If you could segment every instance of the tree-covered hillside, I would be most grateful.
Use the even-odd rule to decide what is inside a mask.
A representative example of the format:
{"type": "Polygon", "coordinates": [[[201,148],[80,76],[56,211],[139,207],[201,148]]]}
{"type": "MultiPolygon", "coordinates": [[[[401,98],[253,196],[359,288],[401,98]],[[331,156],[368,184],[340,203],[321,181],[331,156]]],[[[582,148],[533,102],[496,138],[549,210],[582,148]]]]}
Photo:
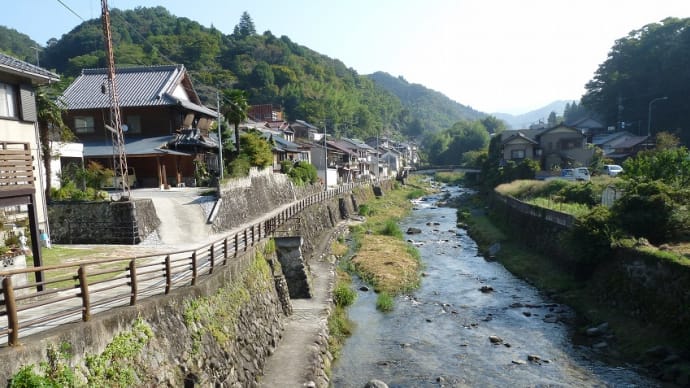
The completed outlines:
{"type": "Polygon", "coordinates": [[[36,64],[36,50],[41,48],[39,44],[34,41],[28,36],[13,29],[2,26],[0,26],[0,51],[6,54],[30,63],[36,64]]]}
{"type": "Polygon", "coordinates": [[[612,125],[645,135],[649,129],[653,135],[662,131],[671,131],[681,138],[686,145],[690,144],[690,94],[690,19],[667,18],[660,22],[649,24],[616,41],[607,58],[599,67],[593,79],[586,86],[587,90],[581,101],[586,108],[599,114],[607,125],[612,125]]]}
{"type": "Polygon", "coordinates": [[[456,102],[439,92],[427,88],[419,84],[411,84],[402,77],[394,77],[384,72],[377,72],[369,76],[376,84],[391,92],[399,98],[404,106],[415,119],[419,120],[411,130],[409,135],[415,135],[420,131],[430,131],[435,132],[452,127],[457,122],[463,120],[476,120],[484,118],[486,114],[456,102]]]}
{"type": "MultiPolygon", "coordinates": [[[[139,8],[123,11],[116,9],[111,10],[112,32],[117,66],[136,65],[184,64],[192,77],[196,89],[208,105],[215,106],[216,90],[223,95],[237,89],[244,90],[250,104],[273,104],[282,106],[288,120],[303,119],[320,126],[326,125],[329,131],[350,136],[367,137],[378,133],[419,135],[421,127],[432,129],[447,128],[463,117],[447,98],[436,92],[424,94],[425,88],[415,84],[411,88],[417,100],[402,99],[342,63],[291,41],[287,36],[276,37],[269,31],[257,34],[251,17],[245,12],[232,33],[226,34],[213,27],[207,28],[192,20],[172,15],[163,7],[139,8]],[[420,106],[414,109],[405,109],[409,100],[420,106]]],[[[85,68],[106,67],[101,19],[92,19],[80,24],[57,40],[51,40],[41,53],[40,66],[54,70],[67,78],[76,76],[85,68]]],[[[13,37],[11,42],[0,42],[0,49],[37,44],[17,43],[13,37]]],[[[11,51],[23,59],[28,59],[25,52],[11,51]]],[[[471,115],[466,118],[477,117],[480,113],[468,110],[471,115]]]]}

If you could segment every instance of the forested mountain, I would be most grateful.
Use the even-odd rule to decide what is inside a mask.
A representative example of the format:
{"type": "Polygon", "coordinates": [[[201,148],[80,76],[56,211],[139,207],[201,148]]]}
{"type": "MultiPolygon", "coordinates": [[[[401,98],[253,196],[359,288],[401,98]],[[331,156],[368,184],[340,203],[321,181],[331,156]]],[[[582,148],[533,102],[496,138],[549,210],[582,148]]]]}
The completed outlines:
{"type": "Polygon", "coordinates": [[[486,114],[456,102],[439,92],[427,88],[419,84],[412,84],[405,80],[402,76],[394,77],[384,72],[377,72],[368,76],[377,84],[395,95],[400,99],[403,105],[415,119],[419,120],[419,124],[415,123],[415,128],[410,132],[420,131],[436,131],[450,128],[457,122],[463,120],[476,120],[484,118],[486,114]]]}
{"type": "MultiPolygon", "coordinates": [[[[454,121],[463,117],[458,111],[461,104],[452,103],[440,93],[421,93],[426,89],[418,85],[411,87],[422,107],[413,111],[405,109],[406,102],[344,64],[291,41],[287,36],[276,37],[269,31],[258,35],[250,16],[245,12],[232,33],[226,34],[213,27],[207,28],[192,20],[172,15],[163,7],[139,8],[123,11],[116,9],[111,10],[112,33],[117,66],[138,65],[184,64],[192,77],[195,87],[206,104],[215,106],[216,90],[222,93],[237,89],[245,91],[250,104],[274,104],[282,106],[288,120],[303,119],[319,126],[326,125],[329,131],[350,136],[365,137],[378,133],[418,135],[425,128],[444,128],[452,126],[454,121]],[[438,102],[439,108],[431,109],[438,102]],[[424,113],[429,108],[433,113],[424,113]]],[[[52,39],[40,53],[41,66],[55,71],[67,78],[76,76],[85,68],[98,68],[106,66],[101,19],[91,19],[80,24],[57,40],[52,39]]],[[[38,46],[33,42],[25,42],[19,37],[0,43],[0,49],[38,46]]],[[[26,52],[9,49],[12,53],[32,63],[26,52]]],[[[468,110],[476,118],[481,113],[468,110]]]]}
{"type": "Polygon", "coordinates": [[[636,128],[643,130],[650,129],[652,135],[662,131],[674,132],[686,145],[690,145],[690,64],[690,19],[667,18],[660,22],[649,24],[616,41],[607,58],[599,67],[593,79],[586,86],[586,92],[582,99],[582,104],[588,109],[599,114],[607,125],[615,125],[636,128]]]}
{"type": "Polygon", "coordinates": [[[0,26],[0,51],[6,54],[30,63],[36,64],[36,50],[40,49],[40,45],[34,41],[28,36],[13,29],[2,26],[0,26]]]}

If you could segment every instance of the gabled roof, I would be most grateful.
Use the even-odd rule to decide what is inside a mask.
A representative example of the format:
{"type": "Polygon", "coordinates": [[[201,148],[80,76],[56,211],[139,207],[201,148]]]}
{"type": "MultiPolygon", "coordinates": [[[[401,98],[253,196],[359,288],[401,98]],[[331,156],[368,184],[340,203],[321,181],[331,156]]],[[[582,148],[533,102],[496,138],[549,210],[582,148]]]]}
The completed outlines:
{"type": "Polygon", "coordinates": [[[503,145],[513,141],[513,140],[520,139],[528,142],[532,144],[539,144],[537,141],[528,137],[521,132],[516,132],[516,133],[504,139],[501,143],[503,145]]]}
{"type": "Polygon", "coordinates": [[[626,149],[634,147],[646,141],[648,137],[646,136],[633,136],[611,145],[613,148],[618,149],[626,149]]]}
{"type": "MultiPolygon", "coordinates": [[[[116,69],[115,79],[120,107],[183,106],[183,108],[206,114],[213,117],[217,117],[216,112],[202,105],[199,98],[194,89],[183,65],[166,65],[158,66],[124,67],[116,69]],[[184,90],[183,94],[180,89],[184,90]]],[[[110,108],[109,94],[103,92],[103,88],[107,86],[107,69],[84,69],[81,74],[64,92],[61,101],[67,110],[96,109],[110,108]]]]}
{"type": "Polygon", "coordinates": [[[511,137],[520,134],[526,138],[534,140],[545,130],[543,129],[521,129],[519,130],[506,130],[500,133],[501,138],[502,142],[511,137]]]}
{"type": "Polygon", "coordinates": [[[538,137],[543,135],[549,132],[559,129],[567,129],[577,133],[583,136],[584,136],[581,130],[572,126],[564,125],[565,124],[560,124],[555,126],[541,130],[541,132],[536,136],[538,137]]]}
{"type": "Polygon", "coordinates": [[[25,77],[29,78],[40,83],[53,82],[59,81],[60,77],[56,74],[42,68],[20,60],[2,53],[0,53],[0,71],[25,77]]]}
{"type": "Polygon", "coordinates": [[[627,138],[635,136],[633,134],[627,131],[617,131],[619,132],[608,133],[604,134],[596,135],[592,138],[592,144],[596,145],[601,146],[611,143],[619,139],[625,137],[627,138]]]}

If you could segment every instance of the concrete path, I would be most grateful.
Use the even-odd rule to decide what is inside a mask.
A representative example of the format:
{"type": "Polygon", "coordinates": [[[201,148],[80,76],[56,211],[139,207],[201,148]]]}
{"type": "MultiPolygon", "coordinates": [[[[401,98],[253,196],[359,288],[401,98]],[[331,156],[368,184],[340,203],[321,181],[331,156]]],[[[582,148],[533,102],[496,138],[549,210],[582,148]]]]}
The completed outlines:
{"type": "Polygon", "coordinates": [[[260,381],[260,387],[299,387],[308,386],[309,380],[309,373],[313,366],[313,361],[315,357],[319,356],[320,350],[316,345],[327,326],[331,298],[331,291],[335,276],[335,266],[323,259],[310,264],[313,283],[313,297],[309,299],[292,299],[293,313],[288,319],[283,333],[283,337],[274,353],[267,361],[264,368],[264,375],[260,381]]]}

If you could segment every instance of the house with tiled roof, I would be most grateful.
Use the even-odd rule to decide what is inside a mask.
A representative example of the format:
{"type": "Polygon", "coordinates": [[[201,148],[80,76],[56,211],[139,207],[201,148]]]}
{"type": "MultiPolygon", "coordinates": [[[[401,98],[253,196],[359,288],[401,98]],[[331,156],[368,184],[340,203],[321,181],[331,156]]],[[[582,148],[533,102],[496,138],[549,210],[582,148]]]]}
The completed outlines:
{"type": "MultiPolygon", "coordinates": [[[[164,185],[195,185],[195,164],[204,163],[209,171],[219,172],[217,136],[209,132],[212,123],[217,117],[217,112],[203,105],[183,65],[163,65],[165,66],[121,67],[116,69],[115,81],[122,120],[128,166],[135,170],[138,186],[153,187],[164,185]]],[[[66,112],[65,121],[83,145],[85,161],[96,161],[112,169],[113,158],[112,135],[104,126],[109,123],[110,102],[107,90],[107,69],[85,69],[63,93],[62,99],[66,112]]]]}
{"type": "MultiPolygon", "coordinates": [[[[0,53],[0,162],[3,166],[0,172],[0,208],[21,206],[26,205],[28,213],[33,255],[35,265],[41,266],[40,241],[47,241],[48,222],[45,207],[44,187],[41,173],[42,169],[37,123],[38,119],[35,90],[38,85],[59,81],[59,75],[7,55],[0,53]]],[[[40,275],[35,281],[41,282],[40,275]]]]}
{"type": "Polygon", "coordinates": [[[588,166],[594,154],[593,149],[587,146],[586,137],[579,129],[561,124],[550,128],[538,128],[526,130],[508,130],[501,133],[501,148],[503,158],[502,162],[511,161],[519,162],[525,159],[531,159],[539,162],[542,170],[551,170],[557,167],[588,166]]]}

